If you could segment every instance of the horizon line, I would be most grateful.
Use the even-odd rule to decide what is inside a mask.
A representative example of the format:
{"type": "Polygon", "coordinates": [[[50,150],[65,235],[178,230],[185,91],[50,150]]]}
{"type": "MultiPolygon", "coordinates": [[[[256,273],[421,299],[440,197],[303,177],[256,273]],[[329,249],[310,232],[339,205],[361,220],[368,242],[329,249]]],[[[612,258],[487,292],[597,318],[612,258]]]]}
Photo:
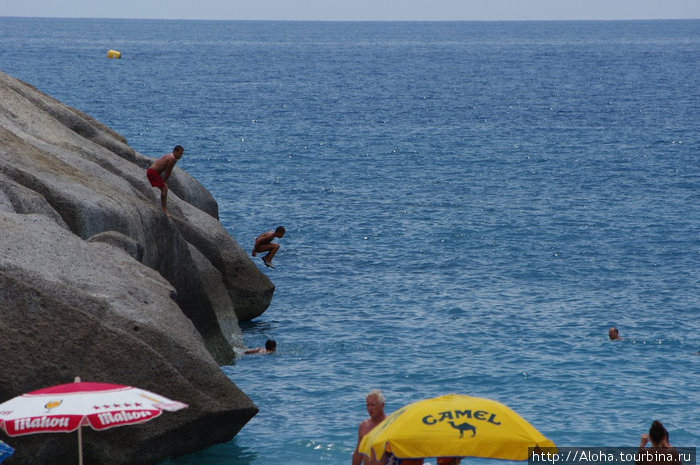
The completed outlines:
{"type": "Polygon", "coordinates": [[[82,16],[20,16],[10,15],[6,16],[0,15],[0,18],[33,19],[42,19],[111,20],[143,20],[166,21],[230,21],[253,22],[365,22],[387,23],[392,22],[443,22],[448,23],[471,22],[587,22],[646,21],[696,21],[700,18],[676,18],[672,17],[664,18],[558,18],[536,19],[531,18],[511,19],[282,19],[258,18],[254,19],[238,18],[172,18],[150,17],[126,17],[108,16],[104,17],[82,16]]]}

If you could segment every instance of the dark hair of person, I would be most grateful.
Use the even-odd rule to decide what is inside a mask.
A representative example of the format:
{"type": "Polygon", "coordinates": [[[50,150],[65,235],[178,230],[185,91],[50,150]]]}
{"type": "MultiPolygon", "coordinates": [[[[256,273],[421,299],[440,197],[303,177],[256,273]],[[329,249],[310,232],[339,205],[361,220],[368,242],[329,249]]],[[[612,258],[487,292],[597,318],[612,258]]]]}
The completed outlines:
{"type": "Polygon", "coordinates": [[[184,154],[184,148],[180,145],[176,145],[173,151],[176,152],[183,152],[184,154]]]}
{"type": "Polygon", "coordinates": [[[278,226],[276,229],[276,233],[279,233],[284,234],[286,231],[284,227],[282,226],[278,226]]]}
{"type": "Polygon", "coordinates": [[[651,424],[649,431],[649,436],[653,443],[657,444],[659,443],[668,436],[668,432],[660,421],[656,420],[651,424]]]}
{"type": "Polygon", "coordinates": [[[276,348],[276,341],[271,339],[267,339],[265,345],[265,349],[269,351],[274,351],[276,348]]]}

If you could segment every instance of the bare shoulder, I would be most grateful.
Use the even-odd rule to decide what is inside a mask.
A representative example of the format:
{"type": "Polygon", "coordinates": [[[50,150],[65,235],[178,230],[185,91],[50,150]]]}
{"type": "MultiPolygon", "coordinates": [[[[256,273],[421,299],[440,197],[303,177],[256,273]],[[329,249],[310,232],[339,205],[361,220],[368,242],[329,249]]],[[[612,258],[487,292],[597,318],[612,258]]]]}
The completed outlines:
{"type": "Polygon", "coordinates": [[[376,426],[372,420],[371,418],[367,418],[360,423],[359,428],[359,432],[361,436],[363,436],[370,431],[376,426]]]}
{"type": "Polygon", "coordinates": [[[249,349],[244,352],[246,354],[266,354],[271,352],[272,351],[268,351],[265,347],[259,347],[257,348],[249,349]]]}
{"type": "Polygon", "coordinates": [[[264,241],[271,240],[274,238],[274,234],[273,231],[266,231],[262,233],[257,237],[257,240],[264,241]]]}

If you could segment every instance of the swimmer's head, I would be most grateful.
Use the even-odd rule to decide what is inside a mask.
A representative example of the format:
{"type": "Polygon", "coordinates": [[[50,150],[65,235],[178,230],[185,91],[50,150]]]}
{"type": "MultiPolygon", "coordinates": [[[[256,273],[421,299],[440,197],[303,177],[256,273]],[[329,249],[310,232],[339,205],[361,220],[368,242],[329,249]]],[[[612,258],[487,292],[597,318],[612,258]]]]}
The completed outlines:
{"type": "Polygon", "coordinates": [[[270,352],[274,352],[276,349],[276,341],[271,339],[267,339],[265,345],[265,349],[270,352]]]}
{"type": "Polygon", "coordinates": [[[668,438],[668,433],[666,429],[660,421],[655,420],[652,424],[649,430],[649,436],[654,444],[659,444],[663,440],[668,438]]]}

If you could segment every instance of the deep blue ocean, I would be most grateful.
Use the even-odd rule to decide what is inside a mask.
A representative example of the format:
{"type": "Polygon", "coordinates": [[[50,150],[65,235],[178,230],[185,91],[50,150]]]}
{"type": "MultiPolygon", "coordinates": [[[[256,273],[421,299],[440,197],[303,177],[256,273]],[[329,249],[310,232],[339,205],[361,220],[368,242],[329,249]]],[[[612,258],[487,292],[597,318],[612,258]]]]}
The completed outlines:
{"type": "Polygon", "coordinates": [[[373,387],[385,392],[387,414],[409,402],[453,392],[491,398],[509,405],[559,446],[635,446],[654,418],[665,422],[673,446],[700,447],[700,21],[372,23],[25,19],[0,17],[0,69],[90,115],[121,133],[135,150],[155,158],[182,143],[186,153],[178,165],[199,180],[218,200],[222,225],[247,251],[259,233],[282,224],[288,229],[271,271],[255,261],[277,286],[272,304],[261,317],[242,326],[245,345],[258,347],[269,337],[279,342],[274,355],[241,357],[223,370],[261,409],[232,442],[166,461],[161,465],[270,465],[349,464],[359,422],[367,416],[363,397],[373,387]],[[611,342],[606,333],[616,325],[625,340],[611,342]],[[107,49],[120,50],[122,60],[106,59],[107,49]]]}

